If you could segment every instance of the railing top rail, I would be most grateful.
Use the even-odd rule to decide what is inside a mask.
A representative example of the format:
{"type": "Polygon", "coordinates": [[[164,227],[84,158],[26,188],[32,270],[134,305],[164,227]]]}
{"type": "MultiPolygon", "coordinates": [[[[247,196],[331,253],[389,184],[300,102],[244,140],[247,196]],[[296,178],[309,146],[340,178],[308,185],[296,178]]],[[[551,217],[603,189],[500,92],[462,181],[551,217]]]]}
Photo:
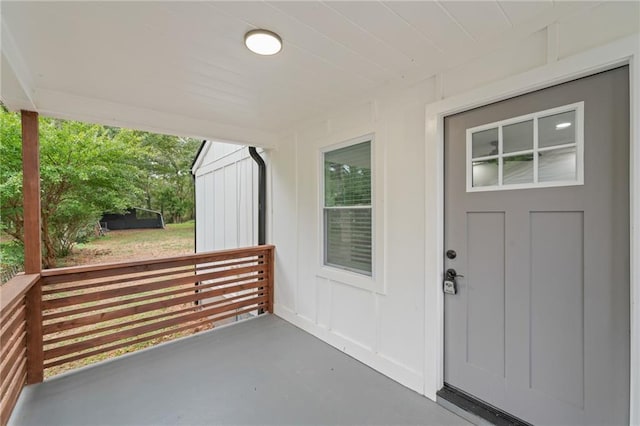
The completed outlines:
{"type": "Polygon", "coordinates": [[[26,275],[21,273],[22,274],[17,275],[6,283],[0,287],[0,316],[2,316],[7,308],[13,305],[18,298],[23,297],[40,278],[40,274],[30,274],[26,275]]]}
{"type": "Polygon", "coordinates": [[[146,259],[134,261],[128,261],[100,264],[75,266],[43,270],[41,273],[42,277],[50,277],[73,274],[103,271],[141,266],[155,265],[192,260],[200,260],[215,261],[215,257],[226,258],[235,256],[250,255],[274,249],[275,245],[262,245],[233,249],[204,252],[178,256],[146,259]]]}

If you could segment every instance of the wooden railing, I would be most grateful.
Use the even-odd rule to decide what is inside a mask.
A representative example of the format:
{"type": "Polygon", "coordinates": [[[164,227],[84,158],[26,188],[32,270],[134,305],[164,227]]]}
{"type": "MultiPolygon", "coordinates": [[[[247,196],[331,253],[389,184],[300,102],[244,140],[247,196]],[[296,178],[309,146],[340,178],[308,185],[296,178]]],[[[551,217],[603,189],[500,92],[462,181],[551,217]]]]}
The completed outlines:
{"type": "Polygon", "coordinates": [[[123,350],[130,352],[146,345],[169,340],[214,326],[242,315],[273,312],[274,264],[274,245],[261,246],[149,260],[46,270],[34,275],[19,275],[0,287],[0,426],[6,425],[24,384],[42,382],[44,369],[55,375],[55,369],[87,365],[105,358],[116,356],[123,350]]]}
{"type": "Polygon", "coordinates": [[[136,262],[54,269],[42,271],[42,290],[44,370],[65,364],[113,352],[123,348],[133,349],[145,342],[171,339],[185,333],[208,328],[214,323],[244,314],[273,310],[273,245],[247,248],[136,262]]]}
{"type": "Polygon", "coordinates": [[[41,277],[36,275],[19,275],[11,279],[0,288],[0,402],[0,424],[5,425],[8,419],[21,391],[27,380],[27,341],[28,335],[31,331],[28,321],[28,308],[26,302],[28,294],[41,277]]]}

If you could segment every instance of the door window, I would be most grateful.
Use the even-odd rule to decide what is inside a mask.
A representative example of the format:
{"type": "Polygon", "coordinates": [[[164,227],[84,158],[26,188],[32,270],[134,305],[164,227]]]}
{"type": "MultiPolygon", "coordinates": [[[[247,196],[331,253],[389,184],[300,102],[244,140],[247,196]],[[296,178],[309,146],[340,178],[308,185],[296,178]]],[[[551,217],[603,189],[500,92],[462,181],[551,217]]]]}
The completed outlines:
{"type": "Polygon", "coordinates": [[[467,129],[466,133],[467,143],[467,192],[505,190],[556,186],[583,185],[583,114],[584,102],[568,105],[467,129]]]}

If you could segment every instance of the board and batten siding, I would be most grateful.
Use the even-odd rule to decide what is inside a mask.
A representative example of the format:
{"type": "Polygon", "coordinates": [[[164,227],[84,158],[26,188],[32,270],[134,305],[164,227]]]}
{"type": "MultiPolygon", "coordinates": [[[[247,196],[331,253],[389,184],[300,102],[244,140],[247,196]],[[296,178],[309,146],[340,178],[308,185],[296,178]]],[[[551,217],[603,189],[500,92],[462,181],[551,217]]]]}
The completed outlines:
{"type": "Polygon", "coordinates": [[[257,244],[257,207],[258,185],[258,169],[246,146],[235,145],[227,143],[207,141],[202,149],[193,169],[195,180],[196,202],[196,252],[252,246],[257,244]]]}
{"type": "MultiPolygon", "coordinates": [[[[525,38],[499,41],[492,52],[482,52],[474,59],[401,90],[387,90],[313,118],[281,134],[276,147],[268,151],[268,204],[267,227],[268,242],[276,246],[275,313],[319,338],[419,393],[434,399],[442,367],[437,365],[438,354],[442,354],[442,325],[437,293],[441,291],[438,277],[442,256],[438,249],[440,214],[438,208],[441,181],[438,168],[442,159],[436,143],[426,139],[434,130],[426,131],[425,115],[431,106],[446,100],[454,100],[502,81],[590,52],[615,41],[638,36],[640,3],[609,3],[605,2],[540,29],[525,38]],[[374,134],[373,155],[374,217],[374,277],[370,287],[353,275],[329,272],[322,266],[321,153],[325,148],[368,134],[374,134]]],[[[240,211],[248,204],[246,184],[252,180],[254,195],[257,188],[257,171],[245,148],[221,147],[210,151],[196,171],[197,223],[197,250],[201,251],[254,243],[257,230],[256,217],[242,216],[247,211],[257,212],[255,194],[252,209],[240,211]],[[247,229],[253,229],[253,240],[247,239],[247,229]]],[[[632,401],[632,412],[640,413],[640,401],[632,401]]]]}
{"type": "Polygon", "coordinates": [[[436,164],[442,160],[434,142],[426,143],[425,114],[428,106],[446,99],[454,99],[479,88],[561,61],[621,39],[637,36],[640,30],[638,20],[639,4],[603,3],[517,40],[504,40],[494,51],[402,90],[389,90],[313,118],[283,134],[274,150],[270,151],[270,242],[276,245],[275,313],[280,316],[415,391],[434,398],[439,372],[432,354],[441,353],[442,347],[438,300],[441,282],[436,279],[442,258],[437,249],[439,230],[438,196],[441,183],[436,164]],[[372,133],[376,136],[373,148],[374,168],[374,246],[375,282],[369,289],[346,274],[327,274],[322,265],[322,220],[320,200],[320,154],[327,147],[372,133]]]}

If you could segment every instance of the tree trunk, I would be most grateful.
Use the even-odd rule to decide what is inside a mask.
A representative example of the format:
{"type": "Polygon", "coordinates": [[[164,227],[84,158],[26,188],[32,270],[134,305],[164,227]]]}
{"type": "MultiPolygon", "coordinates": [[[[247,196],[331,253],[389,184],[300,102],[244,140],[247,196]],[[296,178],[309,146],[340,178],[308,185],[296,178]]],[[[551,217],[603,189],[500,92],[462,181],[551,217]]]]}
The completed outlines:
{"type": "Polygon", "coordinates": [[[46,215],[42,215],[42,239],[44,247],[44,254],[43,258],[44,268],[48,269],[56,267],[56,256],[54,244],[51,237],[49,230],[48,221],[46,215]]]}

